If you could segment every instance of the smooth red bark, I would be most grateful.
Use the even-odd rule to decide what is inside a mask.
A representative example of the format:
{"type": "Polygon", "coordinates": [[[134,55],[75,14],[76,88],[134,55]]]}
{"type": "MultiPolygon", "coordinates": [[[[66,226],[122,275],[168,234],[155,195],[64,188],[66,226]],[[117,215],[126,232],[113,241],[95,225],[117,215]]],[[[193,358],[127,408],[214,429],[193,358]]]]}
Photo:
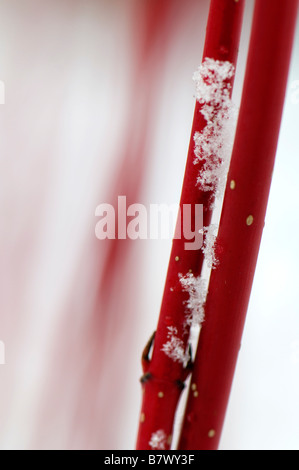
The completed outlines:
{"type": "Polygon", "coordinates": [[[206,319],[202,326],[185,415],[178,448],[186,450],[213,450],[218,448],[219,443],[239,350],[262,234],[281,120],[292,47],[298,4],[297,0],[257,0],[255,8],[249,52],[238,123],[222,211],[217,242],[219,248],[219,265],[211,274],[205,312],[206,319]]]}
{"type": "MultiPolygon", "coordinates": [[[[151,449],[149,444],[152,434],[160,430],[164,431],[166,438],[162,448],[168,449],[171,444],[171,439],[175,414],[185,379],[188,374],[188,370],[184,369],[182,364],[174,361],[160,350],[167,341],[168,327],[173,326],[177,328],[179,338],[183,339],[187,348],[188,336],[183,334],[185,315],[185,307],[184,303],[188,298],[188,294],[183,290],[179,280],[179,273],[184,275],[191,271],[196,276],[201,272],[203,261],[203,255],[201,250],[185,251],[185,244],[186,240],[182,235],[182,239],[174,239],[172,247],[158,325],[151,360],[143,360],[145,376],[142,381],[143,393],[139,430],[137,440],[137,449],[151,449]]],[[[235,0],[211,0],[203,58],[207,57],[223,61],[229,61],[236,65],[244,6],[244,1],[235,2],[235,0]]],[[[206,123],[200,111],[201,104],[196,103],[194,117],[180,203],[181,209],[186,204],[204,204],[204,226],[209,226],[212,214],[211,207],[213,200],[213,194],[201,191],[196,184],[201,164],[194,165],[194,134],[203,130],[206,123]]]]}

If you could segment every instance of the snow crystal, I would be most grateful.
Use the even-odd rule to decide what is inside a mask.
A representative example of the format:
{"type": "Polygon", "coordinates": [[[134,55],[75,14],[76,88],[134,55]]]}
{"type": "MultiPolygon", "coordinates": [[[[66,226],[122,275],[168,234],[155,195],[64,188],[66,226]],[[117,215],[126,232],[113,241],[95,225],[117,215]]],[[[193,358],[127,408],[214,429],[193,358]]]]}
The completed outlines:
{"type": "Polygon", "coordinates": [[[221,197],[224,191],[232,147],[233,139],[233,134],[232,130],[235,126],[236,113],[230,97],[230,92],[231,86],[228,81],[233,77],[235,70],[234,65],[227,61],[220,61],[209,58],[206,58],[194,74],[193,78],[196,84],[196,99],[202,105],[200,111],[206,121],[206,125],[202,131],[194,133],[195,151],[195,164],[202,162],[202,167],[199,173],[197,183],[203,191],[212,191],[217,198],[221,197]]]}
{"type": "Polygon", "coordinates": [[[150,446],[152,450],[164,450],[166,449],[167,441],[167,436],[164,430],[158,430],[151,435],[151,438],[149,442],[149,446],[150,446]]]}
{"type": "Polygon", "coordinates": [[[188,363],[189,355],[188,351],[186,351],[183,340],[178,337],[178,331],[176,327],[172,326],[167,326],[168,332],[167,336],[168,340],[163,346],[161,350],[169,357],[175,362],[181,362],[184,366],[188,363]]]}
{"type": "Polygon", "coordinates": [[[196,277],[191,273],[189,273],[184,276],[180,277],[180,282],[183,287],[183,289],[189,293],[189,298],[186,302],[187,310],[186,321],[186,325],[192,327],[196,326],[200,326],[204,319],[204,304],[206,299],[207,285],[206,280],[201,278],[200,276],[196,277]]]}
{"type": "Polygon", "coordinates": [[[215,253],[215,245],[217,237],[218,228],[218,224],[211,224],[207,227],[203,227],[200,232],[203,233],[204,237],[203,244],[201,249],[204,254],[206,263],[207,263],[208,268],[214,269],[219,263],[215,253]]]}
{"type": "Polygon", "coordinates": [[[222,107],[222,103],[226,98],[230,101],[229,95],[231,86],[228,82],[234,75],[235,71],[234,65],[228,61],[221,61],[210,58],[206,58],[199,67],[197,71],[194,73],[193,78],[196,84],[196,97],[199,102],[204,105],[203,115],[204,115],[207,121],[211,120],[217,113],[218,108],[222,107]]]}

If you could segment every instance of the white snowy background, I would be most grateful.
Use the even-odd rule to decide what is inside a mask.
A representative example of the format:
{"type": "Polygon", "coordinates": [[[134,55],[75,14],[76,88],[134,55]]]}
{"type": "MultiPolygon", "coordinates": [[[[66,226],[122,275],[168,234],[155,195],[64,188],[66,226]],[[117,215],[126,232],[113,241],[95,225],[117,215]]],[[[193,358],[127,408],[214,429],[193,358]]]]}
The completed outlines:
{"type": "MultiPolygon", "coordinates": [[[[99,308],[100,320],[94,318],[93,307],[97,289],[97,268],[105,257],[94,234],[96,206],[106,201],[123,149],[128,121],[139,127],[131,113],[134,92],[135,49],[138,32],[136,16],[144,1],[134,0],[53,0],[46,2],[35,0],[2,0],[0,4],[0,78],[5,86],[5,104],[0,104],[0,254],[0,339],[5,345],[5,365],[0,365],[0,449],[56,448],[69,449],[134,449],[141,398],[139,379],[141,373],[140,354],[157,321],[172,240],[144,240],[133,243],[125,269],[117,275],[129,294],[123,302],[123,310],[113,314],[119,308],[121,291],[114,291],[109,316],[99,308]]],[[[298,150],[299,94],[293,87],[299,79],[299,28],[297,32],[265,228],[235,377],[221,442],[221,449],[299,449],[299,298],[298,237],[299,219],[298,150]]],[[[185,13],[176,24],[163,69],[155,86],[155,100],[151,107],[153,117],[147,149],[148,161],[139,203],[177,203],[179,199],[193,116],[195,91],[192,76],[201,60],[209,2],[184,1],[185,13]]],[[[247,0],[234,99],[238,103],[245,66],[253,1],[247,0]]]]}

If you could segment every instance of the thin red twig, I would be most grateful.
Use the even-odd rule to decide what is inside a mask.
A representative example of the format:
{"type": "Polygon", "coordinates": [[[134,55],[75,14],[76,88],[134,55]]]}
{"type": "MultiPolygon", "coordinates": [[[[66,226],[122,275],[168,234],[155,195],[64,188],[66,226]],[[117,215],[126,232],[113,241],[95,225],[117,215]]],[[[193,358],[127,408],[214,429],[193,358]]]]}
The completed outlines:
{"type": "MultiPolygon", "coordinates": [[[[144,375],[142,379],[143,397],[140,418],[140,423],[137,441],[137,449],[167,449],[171,446],[174,418],[181,392],[184,387],[184,381],[190,371],[189,367],[190,363],[184,364],[169,357],[162,351],[163,347],[169,340],[169,331],[175,332],[182,350],[187,352],[188,344],[188,335],[186,331],[185,319],[186,311],[185,302],[188,298],[188,294],[184,290],[179,279],[179,274],[185,275],[192,272],[194,276],[200,274],[203,263],[203,252],[198,250],[185,251],[186,240],[182,229],[182,238],[174,239],[168,269],[159,320],[151,360],[149,356],[153,341],[147,345],[143,357],[143,363],[144,375]]],[[[244,1],[226,0],[211,0],[203,58],[210,58],[221,61],[228,61],[236,66],[244,5],[244,1]]],[[[212,191],[202,191],[197,185],[197,178],[203,163],[199,162],[194,166],[195,155],[194,150],[194,134],[203,130],[207,123],[201,112],[201,105],[197,103],[195,109],[192,131],[180,203],[181,211],[184,204],[189,204],[193,207],[197,204],[202,204],[204,208],[203,221],[204,226],[208,226],[211,220],[212,212],[211,207],[214,196],[212,191]]]]}

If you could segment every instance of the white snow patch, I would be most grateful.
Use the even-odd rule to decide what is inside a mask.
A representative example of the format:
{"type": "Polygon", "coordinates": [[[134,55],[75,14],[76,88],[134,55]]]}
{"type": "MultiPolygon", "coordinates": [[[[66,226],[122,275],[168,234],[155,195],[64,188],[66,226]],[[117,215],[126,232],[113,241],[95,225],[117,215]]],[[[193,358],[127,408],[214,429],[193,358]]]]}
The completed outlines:
{"type": "Polygon", "coordinates": [[[161,350],[162,351],[175,362],[179,362],[185,365],[189,362],[189,354],[185,347],[183,340],[178,337],[178,329],[174,326],[167,326],[168,332],[167,336],[168,340],[163,346],[161,350]]]}
{"type": "Polygon", "coordinates": [[[203,233],[203,244],[201,249],[204,254],[207,267],[214,270],[219,263],[219,261],[216,256],[215,251],[215,245],[217,237],[218,228],[218,224],[212,224],[207,227],[203,227],[200,232],[203,233]]]}
{"type": "Polygon", "coordinates": [[[234,65],[227,61],[220,61],[209,58],[206,58],[194,74],[193,78],[196,84],[196,99],[202,106],[200,110],[207,123],[203,130],[194,134],[195,150],[195,156],[194,165],[201,161],[203,165],[199,173],[197,183],[203,191],[212,191],[217,198],[221,198],[224,192],[228,168],[232,149],[236,118],[236,110],[231,100],[230,95],[231,86],[228,81],[233,77],[235,70],[234,65]]]}
{"type": "Polygon", "coordinates": [[[202,113],[208,122],[217,114],[219,108],[227,103],[223,103],[227,98],[230,103],[230,93],[231,85],[227,82],[234,76],[235,70],[234,65],[228,61],[221,61],[210,58],[206,58],[201,64],[193,76],[196,86],[196,97],[199,102],[204,105],[202,113]]]}
{"type": "Polygon", "coordinates": [[[150,446],[152,450],[164,450],[166,449],[167,441],[167,436],[164,430],[161,429],[153,433],[149,442],[149,446],[150,446]]]}
{"type": "Polygon", "coordinates": [[[186,325],[192,327],[196,327],[200,326],[204,319],[204,306],[206,298],[207,290],[207,284],[206,280],[201,278],[200,276],[196,277],[191,273],[189,273],[184,276],[180,277],[180,282],[183,287],[183,289],[189,293],[189,298],[186,302],[187,308],[186,321],[186,325]]]}

